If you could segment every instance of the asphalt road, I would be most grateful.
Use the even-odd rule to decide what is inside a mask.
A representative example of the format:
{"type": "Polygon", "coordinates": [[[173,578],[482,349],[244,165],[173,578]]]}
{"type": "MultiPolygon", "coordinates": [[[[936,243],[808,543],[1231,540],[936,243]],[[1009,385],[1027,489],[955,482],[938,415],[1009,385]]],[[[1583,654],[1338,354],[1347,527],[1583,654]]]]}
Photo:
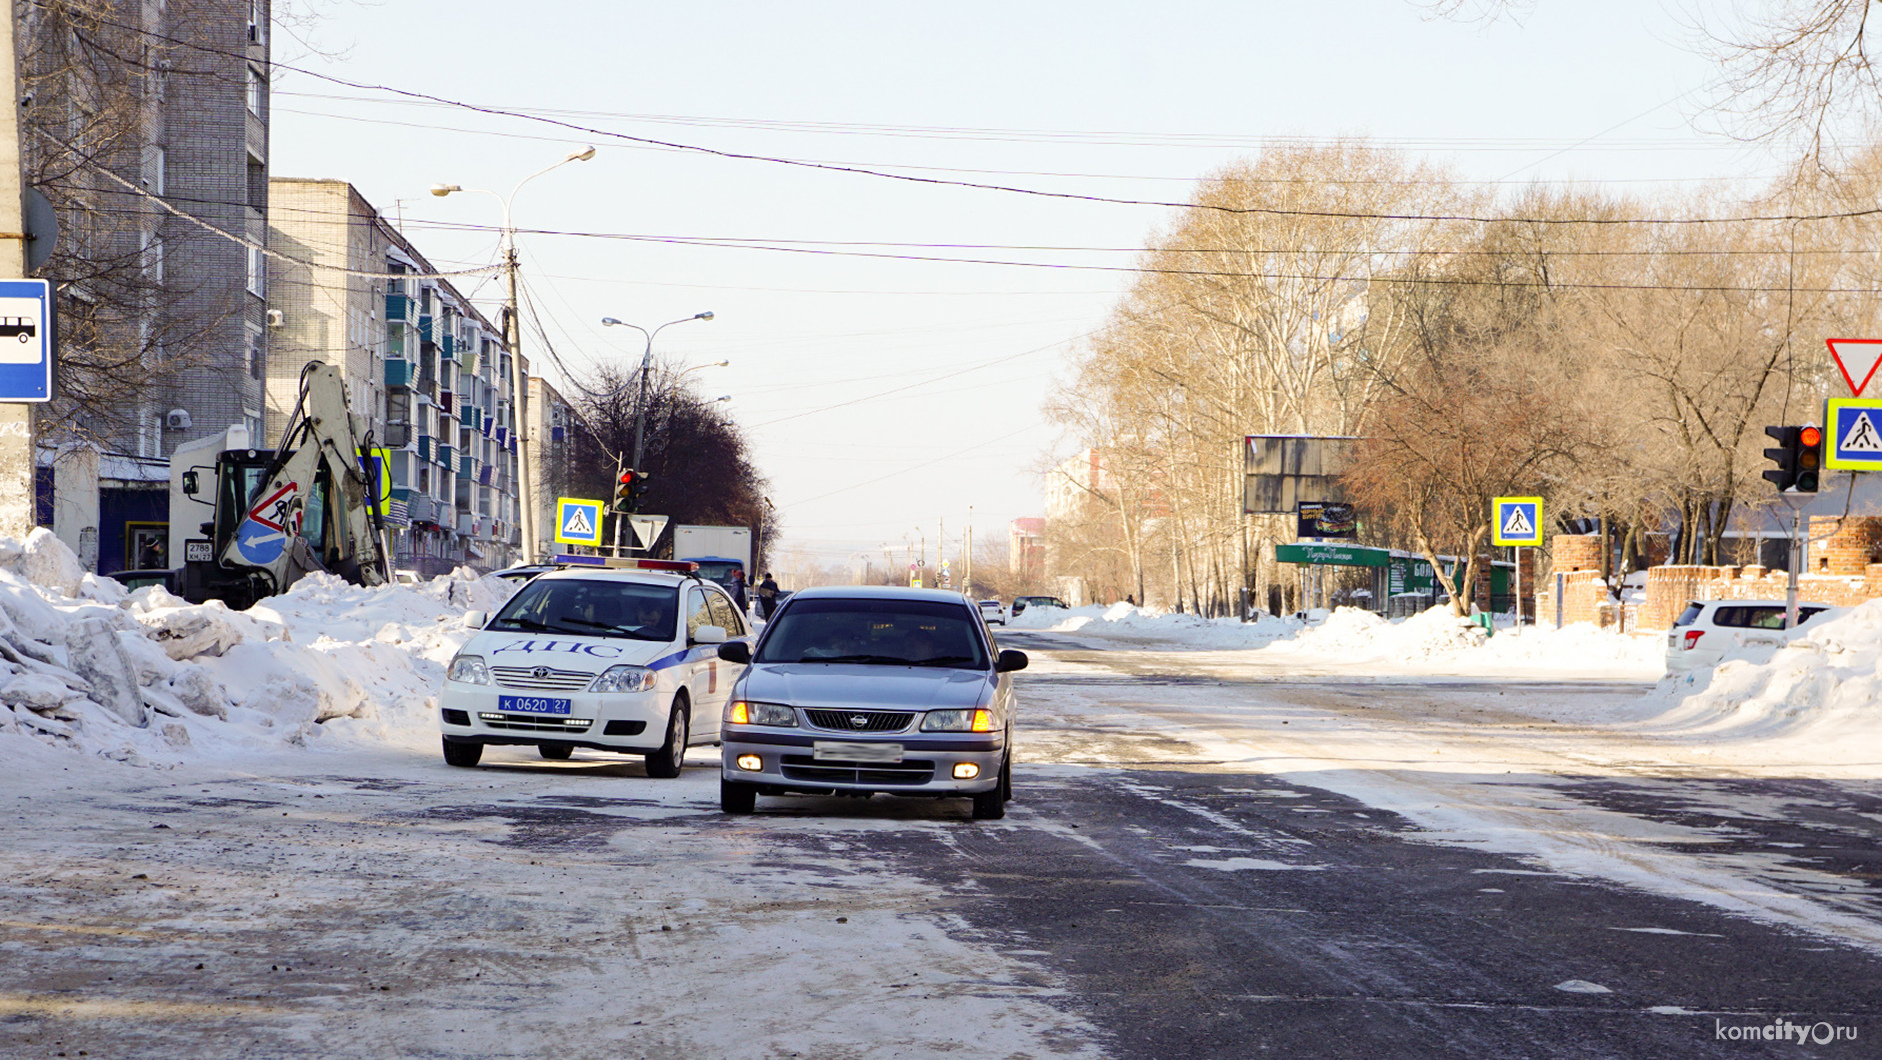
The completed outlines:
{"type": "MultiPolygon", "coordinates": [[[[1107,766],[1023,759],[1006,821],[973,823],[963,802],[762,798],[757,819],[719,816],[706,753],[676,782],[647,780],[636,763],[593,754],[551,764],[506,751],[482,770],[449,770],[432,755],[385,753],[354,773],[312,756],[272,776],[120,771],[114,786],[16,794],[0,843],[0,1057],[721,1056],[737,1020],[751,1020],[749,1055],[785,1055],[791,1022],[821,1020],[814,1056],[1017,1055],[953,1047],[965,1025],[874,1037],[856,1021],[872,1010],[909,1025],[954,997],[987,1012],[1047,1004],[1067,1019],[1032,1056],[1099,1052],[1116,1058],[1679,1057],[1871,1057],[1882,1023],[1882,959],[1867,949],[1726,914],[1704,903],[1539,869],[1532,862],[1438,841],[1391,811],[1209,759],[1167,732],[1059,727],[1040,746],[1104,748],[1107,766]],[[885,958],[821,933],[875,910],[881,924],[945,924],[950,938],[1028,969],[996,980],[954,957],[949,988],[913,997],[911,984],[941,986],[915,929],[896,982],[851,982],[885,958]],[[719,957],[754,938],[775,938],[773,962],[735,981],[719,957]],[[1859,1035],[1824,1044],[1746,1038],[1785,1023],[1859,1035]],[[49,831],[34,809],[56,802],[62,825],[49,831]],[[923,882],[921,893],[882,893],[897,878],[923,882]]],[[[1557,775],[1560,791],[1609,813],[1709,829],[1721,857],[1743,856],[1759,877],[1877,921],[1881,798],[1849,786],[1799,780],[1615,774],[1557,775]]],[[[1120,660],[1117,674],[1026,674],[1029,697],[1116,695],[1156,703],[1160,679],[1207,692],[1214,677],[1128,672],[1142,661],[1120,660]]],[[[1331,677],[1274,681],[1264,695],[1338,703],[1352,688],[1331,677]]],[[[1495,696],[1494,686],[1426,687],[1431,697],[1495,696]]]]}

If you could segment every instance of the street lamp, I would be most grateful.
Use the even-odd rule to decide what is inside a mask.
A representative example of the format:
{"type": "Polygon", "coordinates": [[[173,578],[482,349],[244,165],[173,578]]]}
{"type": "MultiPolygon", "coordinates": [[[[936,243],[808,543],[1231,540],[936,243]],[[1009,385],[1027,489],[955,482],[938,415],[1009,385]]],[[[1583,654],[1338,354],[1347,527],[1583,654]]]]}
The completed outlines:
{"type": "Polygon", "coordinates": [[[652,344],[655,336],[667,327],[695,320],[712,320],[715,314],[709,310],[662,324],[650,331],[640,326],[609,317],[603,318],[601,322],[604,326],[625,326],[641,332],[645,338],[644,352],[640,370],[640,391],[636,411],[632,466],[640,471],[643,452],[645,413],[647,404],[652,344]]]}
{"type": "Polygon", "coordinates": [[[530,470],[527,422],[527,384],[523,364],[517,275],[518,261],[515,229],[512,220],[512,206],[517,193],[529,182],[567,163],[592,159],[597,149],[589,146],[520,180],[507,197],[482,189],[467,189],[455,184],[432,184],[430,194],[441,198],[462,191],[491,195],[502,203],[501,252],[507,279],[507,304],[506,339],[511,354],[512,372],[512,401],[518,458],[519,522],[523,536],[522,559],[524,563],[535,563],[537,538],[533,476],[530,470]]]}

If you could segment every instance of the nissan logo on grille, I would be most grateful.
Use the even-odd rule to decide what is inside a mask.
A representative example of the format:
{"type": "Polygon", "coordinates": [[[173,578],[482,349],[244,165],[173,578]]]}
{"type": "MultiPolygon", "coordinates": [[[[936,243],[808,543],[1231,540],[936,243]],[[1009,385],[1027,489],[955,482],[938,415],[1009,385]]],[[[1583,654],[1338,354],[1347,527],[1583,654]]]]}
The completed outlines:
{"type": "Polygon", "coordinates": [[[868,725],[869,721],[869,717],[859,714],[851,716],[849,720],[853,728],[862,729],[868,725]]]}

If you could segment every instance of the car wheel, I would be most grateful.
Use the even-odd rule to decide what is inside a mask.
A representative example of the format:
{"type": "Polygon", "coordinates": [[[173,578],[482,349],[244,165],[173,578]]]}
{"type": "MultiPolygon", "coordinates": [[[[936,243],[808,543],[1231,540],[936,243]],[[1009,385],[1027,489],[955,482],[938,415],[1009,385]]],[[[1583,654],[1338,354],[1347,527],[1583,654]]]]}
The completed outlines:
{"type": "Polygon", "coordinates": [[[1013,801],[1011,762],[1011,753],[1009,750],[1003,759],[1001,767],[1001,790],[1004,801],[1013,801]]]}
{"type": "Polygon", "coordinates": [[[748,814],[754,812],[757,790],[755,786],[729,780],[721,777],[721,809],[724,814],[748,814]]]}
{"type": "Polygon", "coordinates": [[[645,756],[645,766],[649,777],[668,779],[680,777],[683,767],[688,736],[687,704],[684,698],[676,698],[670,715],[665,744],[657,751],[645,756]]]}
{"type": "Polygon", "coordinates": [[[538,747],[541,758],[552,760],[567,760],[571,757],[573,749],[572,745],[564,744],[543,744],[538,747]]]}
{"type": "Polygon", "coordinates": [[[972,817],[977,820],[992,820],[1004,818],[1005,814],[1004,786],[1002,782],[986,792],[977,793],[972,796],[972,817]]]}
{"type": "Polygon", "coordinates": [[[456,767],[475,767],[479,762],[483,748],[482,743],[463,741],[455,741],[445,738],[442,743],[444,759],[448,765],[456,767]]]}

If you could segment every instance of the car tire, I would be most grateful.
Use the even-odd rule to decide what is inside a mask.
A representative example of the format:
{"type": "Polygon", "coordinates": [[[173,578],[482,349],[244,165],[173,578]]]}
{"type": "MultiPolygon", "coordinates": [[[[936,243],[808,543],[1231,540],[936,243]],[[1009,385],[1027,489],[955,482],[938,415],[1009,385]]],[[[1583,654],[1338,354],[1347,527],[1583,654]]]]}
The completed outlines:
{"type": "MultiPolygon", "coordinates": [[[[1001,789],[1003,800],[1008,802],[1013,801],[1013,796],[1011,762],[1011,754],[1009,750],[1004,757],[1001,766],[1001,789]]],[[[1010,746],[1010,734],[1008,742],[1010,746]]]]}
{"type": "Polygon", "coordinates": [[[445,737],[442,742],[443,756],[446,763],[451,766],[468,768],[477,766],[480,760],[484,744],[467,741],[454,741],[445,737]]]}
{"type": "Polygon", "coordinates": [[[1005,814],[1004,781],[986,792],[975,793],[972,797],[972,817],[977,820],[994,820],[1003,818],[1005,814]]]}
{"type": "Polygon", "coordinates": [[[570,759],[574,748],[567,744],[543,744],[538,746],[540,755],[543,759],[560,761],[570,759]]]}
{"type": "Polygon", "coordinates": [[[681,775],[689,732],[687,703],[684,697],[678,697],[673,704],[667,729],[666,741],[660,749],[645,756],[645,768],[649,777],[664,779],[676,778],[681,775]]]}
{"type": "Polygon", "coordinates": [[[755,786],[728,780],[722,776],[720,799],[722,812],[729,815],[742,815],[754,812],[757,790],[755,786]]]}

